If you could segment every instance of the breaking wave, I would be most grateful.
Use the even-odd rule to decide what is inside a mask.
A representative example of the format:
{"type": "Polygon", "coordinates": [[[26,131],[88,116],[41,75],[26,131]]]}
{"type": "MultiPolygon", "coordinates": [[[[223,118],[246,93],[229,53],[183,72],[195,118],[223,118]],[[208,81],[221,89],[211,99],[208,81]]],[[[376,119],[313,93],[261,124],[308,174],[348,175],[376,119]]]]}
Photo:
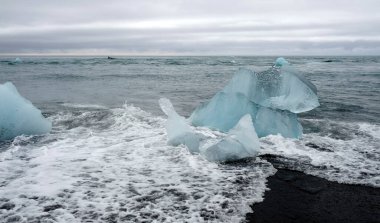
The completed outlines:
{"type": "Polygon", "coordinates": [[[50,117],[54,127],[51,133],[46,136],[32,137],[18,136],[0,156],[0,206],[9,207],[0,212],[0,219],[16,219],[27,222],[36,221],[110,221],[115,220],[137,222],[150,221],[185,222],[238,222],[245,218],[245,214],[251,211],[249,204],[262,201],[266,186],[266,178],[276,172],[270,163],[259,158],[241,163],[229,164],[218,164],[209,162],[196,155],[192,155],[183,147],[167,146],[166,132],[164,126],[164,119],[150,114],[136,107],[129,105],[116,109],[105,109],[104,107],[67,104],[68,108],[80,109],[86,107],[83,112],[64,110],[50,117]]]}

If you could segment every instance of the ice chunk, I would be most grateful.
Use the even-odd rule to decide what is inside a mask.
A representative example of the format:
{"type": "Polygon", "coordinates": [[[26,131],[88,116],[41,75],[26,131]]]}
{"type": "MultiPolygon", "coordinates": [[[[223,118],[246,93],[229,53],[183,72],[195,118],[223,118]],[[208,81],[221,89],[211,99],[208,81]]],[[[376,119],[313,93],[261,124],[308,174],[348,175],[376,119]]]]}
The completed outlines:
{"type": "Polygon", "coordinates": [[[22,63],[22,60],[18,57],[13,61],[16,63],[22,63]]]}
{"type": "Polygon", "coordinates": [[[201,154],[209,161],[217,161],[222,162],[227,161],[231,161],[249,157],[254,157],[258,154],[260,147],[258,137],[253,126],[250,114],[245,114],[240,120],[235,127],[231,129],[226,137],[219,142],[207,148],[202,150],[201,154]]]}
{"type": "Polygon", "coordinates": [[[0,140],[4,140],[11,139],[19,135],[25,134],[26,135],[38,135],[48,133],[51,129],[51,122],[43,117],[40,110],[34,107],[32,103],[21,96],[18,92],[15,86],[11,82],[7,82],[4,84],[0,84],[0,140]]]}
{"type": "Polygon", "coordinates": [[[159,99],[159,104],[162,110],[168,117],[166,124],[166,128],[168,137],[168,144],[175,146],[182,144],[186,146],[190,152],[195,153],[199,152],[199,138],[193,131],[185,118],[177,114],[174,108],[169,99],[165,98],[159,99]]]}
{"type": "Polygon", "coordinates": [[[275,66],[280,67],[284,65],[288,65],[289,63],[287,60],[282,57],[278,57],[280,58],[277,58],[275,62],[275,66]]]}

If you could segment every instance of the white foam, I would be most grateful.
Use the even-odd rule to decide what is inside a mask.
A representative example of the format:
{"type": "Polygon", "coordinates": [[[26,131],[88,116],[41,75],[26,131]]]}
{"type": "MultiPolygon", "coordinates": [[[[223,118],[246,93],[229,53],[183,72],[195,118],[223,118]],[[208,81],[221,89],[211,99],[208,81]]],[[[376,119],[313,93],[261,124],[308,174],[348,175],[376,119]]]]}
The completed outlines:
{"type": "MultiPolygon", "coordinates": [[[[32,138],[17,138],[9,148],[0,154],[0,203],[11,203],[16,206],[10,210],[0,210],[0,220],[16,216],[25,222],[32,221],[81,222],[88,220],[98,222],[110,221],[114,219],[123,222],[145,221],[152,222],[238,222],[245,218],[245,214],[251,211],[249,205],[254,202],[261,202],[266,188],[266,178],[276,170],[268,163],[257,158],[256,161],[244,166],[222,165],[210,162],[197,155],[192,155],[182,146],[175,147],[166,145],[167,138],[164,126],[165,120],[159,117],[155,117],[133,106],[125,106],[121,109],[114,109],[101,122],[111,123],[109,127],[101,128],[81,125],[71,128],[64,126],[69,122],[76,122],[98,114],[87,111],[79,116],[63,111],[53,117],[55,129],[51,134],[31,144],[32,138]]],[[[209,131],[204,132],[217,140],[218,136],[209,131]]]]}
{"type": "Polygon", "coordinates": [[[281,160],[287,167],[330,180],[342,183],[367,185],[376,187],[380,187],[380,142],[379,133],[380,126],[367,123],[352,123],[336,122],[327,120],[311,120],[315,123],[321,122],[320,126],[327,128],[319,133],[314,133],[304,134],[302,140],[290,139],[286,139],[280,136],[270,136],[259,139],[263,148],[263,154],[270,154],[282,157],[281,160]],[[332,133],[339,131],[336,136],[332,133]]]}
{"type": "Polygon", "coordinates": [[[105,105],[91,104],[84,104],[68,103],[63,103],[63,106],[67,107],[76,108],[89,108],[102,109],[106,109],[109,107],[103,106],[105,105]]]}

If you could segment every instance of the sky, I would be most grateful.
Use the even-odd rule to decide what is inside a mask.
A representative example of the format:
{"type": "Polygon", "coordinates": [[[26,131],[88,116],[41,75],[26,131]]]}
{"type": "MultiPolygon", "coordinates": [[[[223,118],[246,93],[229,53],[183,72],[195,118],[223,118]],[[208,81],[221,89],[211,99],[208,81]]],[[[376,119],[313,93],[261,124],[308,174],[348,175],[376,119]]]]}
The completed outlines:
{"type": "Polygon", "coordinates": [[[0,9],[0,54],[74,55],[380,55],[380,0],[231,0],[82,0],[33,0],[1,0],[0,9]]]}

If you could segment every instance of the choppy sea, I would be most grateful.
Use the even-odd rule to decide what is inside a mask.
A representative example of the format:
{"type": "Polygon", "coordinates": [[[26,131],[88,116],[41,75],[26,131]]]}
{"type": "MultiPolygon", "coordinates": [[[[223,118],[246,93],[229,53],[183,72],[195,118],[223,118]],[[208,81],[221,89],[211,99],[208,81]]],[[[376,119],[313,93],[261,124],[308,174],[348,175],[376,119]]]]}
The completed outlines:
{"type": "Polygon", "coordinates": [[[244,67],[259,71],[269,69],[276,57],[118,57],[112,60],[102,57],[22,57],[22,63],[15,63],[12,57],[0,57],[0,83],[12,81],[22,96],[34,103],[53,124],[52,133],[42,136],[20,136],[10,141],[0,143],[0,222],[203,222],[238,222],[244,220],[246,213],[251,211],[249,204],[263,201],[267,178],[277,171],[264,157],[269,156],[282,166],[337,182],[380,187],[380,57],[285,57],[291,64],[317,87],[321,106],[309,112],[300,114],[299,119],[304,129],[303,139],[286,139],[278,135],[261,138],[262,156],[238,162],[221,164],[209,162],[197,155],[192,155],[182,146],[168,146],[164,124],[166,118],[159,108],[158,101],[160,97],[170,98],[179,113],[187,117],[201,103],[207,101],[227,83],[239,68],[244,67]]]}

